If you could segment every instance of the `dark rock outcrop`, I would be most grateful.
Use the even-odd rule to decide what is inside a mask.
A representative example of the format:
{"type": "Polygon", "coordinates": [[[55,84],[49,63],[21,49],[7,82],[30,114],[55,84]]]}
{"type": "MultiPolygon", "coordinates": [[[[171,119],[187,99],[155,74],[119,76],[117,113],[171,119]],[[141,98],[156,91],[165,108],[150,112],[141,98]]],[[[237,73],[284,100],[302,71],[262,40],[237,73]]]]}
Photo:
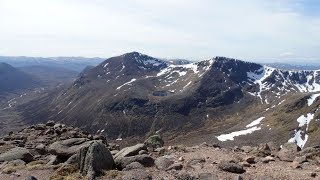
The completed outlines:
{"type": "Polygon", "coordinates": [[[243,167],[243,166],[240,165],[235,163],[229,162],[221,162],[218,166],[221,170],[233,173],[244,173],[245,171],[243,167]]]}

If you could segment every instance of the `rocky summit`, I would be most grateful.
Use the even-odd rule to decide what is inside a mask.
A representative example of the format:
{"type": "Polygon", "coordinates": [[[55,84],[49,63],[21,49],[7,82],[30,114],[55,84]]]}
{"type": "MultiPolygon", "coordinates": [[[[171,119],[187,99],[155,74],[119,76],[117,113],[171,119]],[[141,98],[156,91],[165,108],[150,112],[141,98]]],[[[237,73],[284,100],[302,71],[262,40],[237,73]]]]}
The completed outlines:
{"type": "Polygon", "coordinates": [[[257,146],[250,146],[223,148],[216,144],[202,143],[196,146],[174,145],[167,145],[157,133],[144,141],[132,146],[123,147],[113,143],[108,143],[103,135],[92,135],[79,129],[50,121],[45,124],[38,124],[30,126],[18,132],[12,132],[0,139],[0,179],[29,180],[35,180],[48,179],[52,180],[109,179],[129,180],[174,179],[182,180],[247,179],[318,179],[320,172],[320,146],[302,149],[294,143],[286,143],[280,148],[272,142],[261,144],[257,146]]]}

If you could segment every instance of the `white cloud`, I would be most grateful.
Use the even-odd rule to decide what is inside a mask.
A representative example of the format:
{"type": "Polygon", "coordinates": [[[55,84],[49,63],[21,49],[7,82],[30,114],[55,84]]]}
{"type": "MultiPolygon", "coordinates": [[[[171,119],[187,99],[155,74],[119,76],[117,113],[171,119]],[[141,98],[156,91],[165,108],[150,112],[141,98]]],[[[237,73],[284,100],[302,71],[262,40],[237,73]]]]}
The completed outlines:
{"type": "Polygon", "coordinates": [[[292,51],[291,58],[298,57],[311,58],[320,57],[319,47],[320,33],[320,19],[316,16],[306,16],[301,12],[297,10],[300,5],[297,0],[272,0],[268,1],[260,0],[226,1],[214,0],[164,0],[160,1],[140,0],[125,0],[121,1],[101,0],[86,1],[82,0],[27,0],[0,0],[0,20],[2,24],[0,31],[0,47],[6,47],[4,54],[13,55],[25,55],[48,56],[67,55],[100,56],[106,57],[123,53],[129,51],[136,50],[156,56],[167,57],[203,58],[217,55],[229,56],[244,59],[271,59],[286,58],[283,56],[279,57],[283,52],[292,51]]]}
{"type": "Polygon", "coordinates": [[[279,55],[281,58],[285,58],[294,56],[294,53],[290,52],[284,52],[279,55]]]}

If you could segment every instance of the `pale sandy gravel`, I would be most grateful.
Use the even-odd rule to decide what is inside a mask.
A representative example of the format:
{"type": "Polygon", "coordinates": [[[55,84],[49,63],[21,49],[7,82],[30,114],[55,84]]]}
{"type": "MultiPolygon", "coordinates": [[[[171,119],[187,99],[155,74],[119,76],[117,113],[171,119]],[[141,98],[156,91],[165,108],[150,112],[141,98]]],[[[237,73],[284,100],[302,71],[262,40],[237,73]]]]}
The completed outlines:
{"type": "MultiPolygon", "coordinates": [[[[238,160],[248,155],[241,152],[233,152],[229,150],[223,149],[218,149],[207,147],[202,147],[191,150],[194,152],[189,152],[185,153],[181,152],[176,152],[172,154],[174,160],[177,161],[180,156],[184,157],[184,167],[182,171],[171,171],[167,172],[155,170],[155,168],[150,168],[146,170],[151,173],[154,179],[174,179],[174,174],[183,172],[187,172],[196,175],[202,173],[211,173],[217,175],[221,179],[233,179],[237,174],[222,171],[218,168],[217,164],[221,161],[238,160]],[[195,159],[196,158],[205,158],[207,162],[203,163],[203,167],[199,166],[191,167],[186,167],[186,162],[191,159],[195,159]]],[[[284,180],[288,179],[297,180],[320,179],[320,167],[316,165],[308,164],[304,164],[301,169],[294,169],[290,167],[290,162],[284,162],[277,159],[275,162],[271,162],[267,164],[261,162],[257,162],[256,164],[251,167],[245,168],[246,172],[240,175],[246,180],[249,179],[259,179],[264,180],[269,178],[274,179],[279,179],[284,180]],[[316,172],[318,175],[315,179],[310,176],[312,172],[316,172]]]]}
{"type": "Polygon", "coordinates": [[[18,170],[18,171],[9,175],[7,174],[1,174],[0,172],[0,180],[24,180],[27,178],[25,177],[33,176],[37,178],[39,180],[48,180],[52,174],[53,174],[54,170],[34,170],[30,171],[26,170],[18,170]]]}
{"type": "MultiPolygon", "coordinates": [[[[144,169],[151,174],[154,179],[158,180],[162,179],[167,180],[175,179],[174,176],[176,174],[185,172],[189,173],[193,175],[197,175],[201,173],[211,173],[217,175],[220,179],[224,180],[233,179],[237,174],[222,171],[219,169],[217,164],[221,161],[228,161],[232,160],[240,162],[242,158],[247,156],[247,154],[240,152],[233,152],[232,150],[212,148],[210,147],[197,147],[193,148],[188,148],[188,152],[173,152],[168,155],[175,161],[178,162],[179,157],[183,157],[185,160],[182,162],[184,166],[183,170],[179,171],[160,171],[153,167],[144,169]],[[194,159],[198,159],[202,158],[206,159],[205,163],[204,163],[190,167],[186,165],[189,160],[194,159]]],[[[310,163],[306,163],[302,165],[302,169],[294,169],[290,167],[290,162],[284,162],[277,159],[275,160],[277,161],[266,164],[259,161],[251,167],[245,168],[246,172],[240,175],[246,180],[267,180],[271,179],[282,180],[306,180],[313,179],[317,180],[320,179],[320,166],[315,165],[310,163]],[[316,172],[318,175],[315,179],[310,176],[312,172],[316,172]]],[[[20,174],[20,177],[12,175],[0,174],[0,180],[23,180],[27,177],[31,175],[35,176],[40,180],[44,180],[49,179],[54,170],[36,170],[30,171],[24,170],[20,170],[14,174],[20,174]]],[[[101,177],[98,179],[106,179],[101,177]]]]}

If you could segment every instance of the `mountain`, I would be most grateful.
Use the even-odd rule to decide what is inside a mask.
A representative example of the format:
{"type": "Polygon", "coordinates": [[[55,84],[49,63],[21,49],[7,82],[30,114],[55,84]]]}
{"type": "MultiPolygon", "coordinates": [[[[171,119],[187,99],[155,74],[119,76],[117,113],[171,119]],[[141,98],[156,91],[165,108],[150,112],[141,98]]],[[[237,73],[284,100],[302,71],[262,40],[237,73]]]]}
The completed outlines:
{"type": "Polygon", "coordinates": [[[38,66],[44,66],[54,68],[61,68],[68,69],[74,71],[81,72],[86,66],[90,65],[95,66],[105,60],[101,58],[94,58],[74,57],[45,57],[47,58],[39,57],[35,57],[15,56],[0,56],[0,62],[5,62],[10,64],[14,67],[38,66]]]}
{"type": "Polygon", "coordinates": [[[25,122],[34,123],[47,121],[48,119],[61,122],[81,128],[94,133],[102,133],[110,139],[117,139],[122,138],[128,141],[141,138],[156,132],[161,133],[168,142],[174,144],[180,143],[191,144],[201,141],[220,143],[224,146],[241,145],[245,144],[256,145],[262,142],[274,141],[279,145],[289,141],[297,143],[300,147],[304,147],[319,144],[320,131],[318,121],[320,114],[318,109],[320,102],[318,98],[320,89],[320,71],[288,71],[234,59],[222,57],[217,57],[193,63],[178,65],[136,52],[132,52],[119,56],[110,58],[84,73],[68,87],[60,91],[55,91],[30,103],[19,106],[18,110],[23,114],[25,122]]]}
{"type": "Polygon", "coordinates": [[[5,95],[3,94],[11,93],[26,89],[30,89],[39,86],[41,83],[38,79],[18,69],[17,69],[6,63],[1,63],[0,61],[0,95],[5,95]]]}

